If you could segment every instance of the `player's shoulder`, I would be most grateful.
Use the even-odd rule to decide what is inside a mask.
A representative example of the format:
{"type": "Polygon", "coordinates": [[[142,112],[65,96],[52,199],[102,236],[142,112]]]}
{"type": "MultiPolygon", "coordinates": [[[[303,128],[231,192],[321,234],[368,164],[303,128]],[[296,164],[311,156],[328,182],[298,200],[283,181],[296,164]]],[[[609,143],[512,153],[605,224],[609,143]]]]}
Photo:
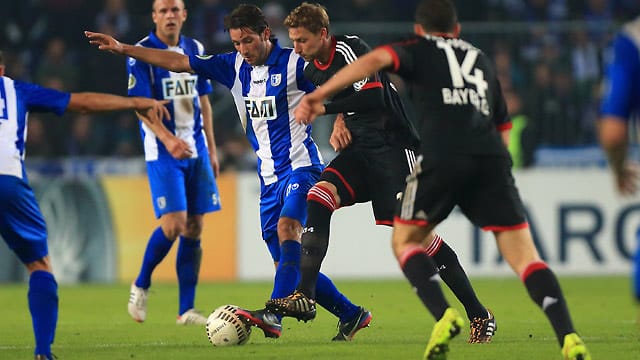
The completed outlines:
{"type": "Polygon", "coordinates": [[[370,46],[362,39],[356,35],[335,35],[336,45],[336,49],[346,49],[359,55],[366,52],[370,51],[370,46]]]}

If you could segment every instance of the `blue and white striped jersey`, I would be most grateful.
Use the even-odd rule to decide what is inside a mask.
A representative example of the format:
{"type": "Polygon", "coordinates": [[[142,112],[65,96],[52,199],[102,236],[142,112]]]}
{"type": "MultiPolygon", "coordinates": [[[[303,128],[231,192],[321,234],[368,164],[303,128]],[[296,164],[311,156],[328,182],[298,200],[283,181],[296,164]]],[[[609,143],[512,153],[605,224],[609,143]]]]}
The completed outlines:
{"type": "Polygon", "coordinates": [[[52,112],[58,115],[64,114],[69,102],[70,94],[1,76],[0,81],[0,175],[12,175],[23,179],[23,162],[25,155],[25,147],[27,135],[27,124],[29,112],[52,112]]]}
{"type": "Polygon", "coordinates": [[[260,66],[253,66],[247,63],[237,51],[224,54],[202,56],[190,55],[190,67],[200,75],[217,81],[230,89],[234,99],[239,117],[248,138],[258,157],[258,172],[263,184],[268,185],[276,182],[282,176],[297,168],[323,164],[319,150],[311,137],[311,126],[297,124],[293,116],[293,112],[303,95],[314,90],[315,86],[304,78],[304,60],[291,49],[279,47],[276,39],[272,39],[273,47],[265,64],[260,66]]]}
{"type": "MultiPolygon", "coordinates": [[[[190,145],[194,157],[203,156],[208,156],[206,140],[204,133],[199,96],[209,94],[212,90],[210,81],[194,74],[186,73],[175,73],[128,57],[128,96],[140,96],[164,100],[172,100],[167,106],[171,114],[171,120],[164,120],[164,125],[178,137],[184,140],[190,145]]],[[[166,49],[187,55],[202,54],[204,50],[203,45],[196,40],[182,36],[177,47],[169,47],[160,40],[153,31],[149,35],[136,44],[140,46],[158,49],[166,49]]],[[[144,123],[140,122],[146,160],[151,161],[171,157],[164,146],[144,123]]]]}
{"type": "Polygon", "coordinates": [[[601,111],[602,115],[613,115],[629,121],[634,117],[640,116],[640,17],[624,25],[615,39],[613,45],[613,50],[614,54],[605,79],[605,90],[601,106],[601,111]]]}

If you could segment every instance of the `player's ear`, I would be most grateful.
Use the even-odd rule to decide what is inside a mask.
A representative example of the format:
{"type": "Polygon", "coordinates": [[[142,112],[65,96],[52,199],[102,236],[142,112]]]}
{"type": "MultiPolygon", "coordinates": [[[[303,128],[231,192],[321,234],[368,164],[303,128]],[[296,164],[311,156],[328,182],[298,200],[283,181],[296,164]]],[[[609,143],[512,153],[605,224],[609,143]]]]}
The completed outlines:
{"type": "Polygon", "coordinates": [[[419,36],[423,36],[426,35],[426,32],[421,24],[415,23],[414,24],[414,33],[419,36]]]}
{"type": "Polygon", "coordinates": [[[5,66],[4,65],[0,65],[0,76],[4,76],[5,68],[5,66]]]}
{"type": "Polygon", "coordinates": [[[460,23],[456,23],[453,34],[455,38],[458,38],[461,31],[461,25],[460,23]]]}
{"type": "Polygon", "coordinates": [[[270,39],[271,35],[271,31],[270,27],[266,27],[264,31],[263,32],[263,41],[266,41],[270,39]]]}

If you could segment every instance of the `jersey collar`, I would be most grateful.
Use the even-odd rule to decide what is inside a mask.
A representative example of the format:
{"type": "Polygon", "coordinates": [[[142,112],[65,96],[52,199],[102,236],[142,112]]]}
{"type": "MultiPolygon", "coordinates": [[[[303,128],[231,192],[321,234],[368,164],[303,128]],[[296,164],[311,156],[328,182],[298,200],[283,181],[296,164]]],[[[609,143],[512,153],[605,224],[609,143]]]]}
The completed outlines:
{"type": "Polygon", "coordinates": [[[282,49],[278,42],[279,41],[275,38],[273,36],[270,40],[272,44],[272,48],[270,53],[266,61],[265,60],[265,65],[269,66],[272,65],[276,65],[279,57],[282,51],[282,49]]]}
{"type": "Polygon", "coordinates": [[[320,63],[317,59],[313,60],[314,65],[320,70],[325,70],[330,67],[334,58],[336,50],[336,46],[337,42],[336,38],[332,34],[331,39],[331,51],[329,59],[327,63],[325,64],[320,63]]]}
{"type": "MultiPolygon", "coordinates": [[[[156,34],[153,30],[149,33],[149,37],[151,41],[157,48],[162,49],[167,49],[170,47],[169,46],[159,39],[156,34]]],[[[181,35],[178,43],[176,47],[182,48],[183,46],[183,36],[181,35]]]]}

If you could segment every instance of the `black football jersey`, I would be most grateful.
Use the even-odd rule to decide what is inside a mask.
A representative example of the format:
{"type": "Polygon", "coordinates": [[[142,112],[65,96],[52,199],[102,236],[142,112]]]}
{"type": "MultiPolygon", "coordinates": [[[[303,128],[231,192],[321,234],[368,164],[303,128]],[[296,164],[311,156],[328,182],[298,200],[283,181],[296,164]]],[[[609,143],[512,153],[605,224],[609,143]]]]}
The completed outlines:
{"type": "MultiPolygon", "coordinates": [[[[366,99],[364,109],[344,113],[345,123],[352,134],[354,145],[373,146],[378,146],[380,141],[416,150],[419,146],[419,135],[412,123],[408,118],[406,112],[399,95],[385,72],[380,72],[353,84],[332,97],[331,101],[349,98],[366,91],[379,92],[380,97],[361,97],[360,99],[366,99]]],[[[343,67],[353,62],[360,56],[370,51],[370,47],[357,36],[332,36],[332,51],[328,64],[322,64],[316,60],[308,64],[304,71],[305,77],[317,86],[321,85],[332,77],[343,67]]]]}
{"type": "Polygon", "coordinates": [[[383,46],[394,58],[393,70],[410,84],[411,94],[417,113],[417,121],[422,141],[422,152],[425,157],[443,157],[449,154],[472,154],[509,156],[499,131],[511,126],[502,92],[490,59],[479,49],[460,39],[445,38],[426,35],[422,37],[417,36],[401,42],[383,46]]]}

